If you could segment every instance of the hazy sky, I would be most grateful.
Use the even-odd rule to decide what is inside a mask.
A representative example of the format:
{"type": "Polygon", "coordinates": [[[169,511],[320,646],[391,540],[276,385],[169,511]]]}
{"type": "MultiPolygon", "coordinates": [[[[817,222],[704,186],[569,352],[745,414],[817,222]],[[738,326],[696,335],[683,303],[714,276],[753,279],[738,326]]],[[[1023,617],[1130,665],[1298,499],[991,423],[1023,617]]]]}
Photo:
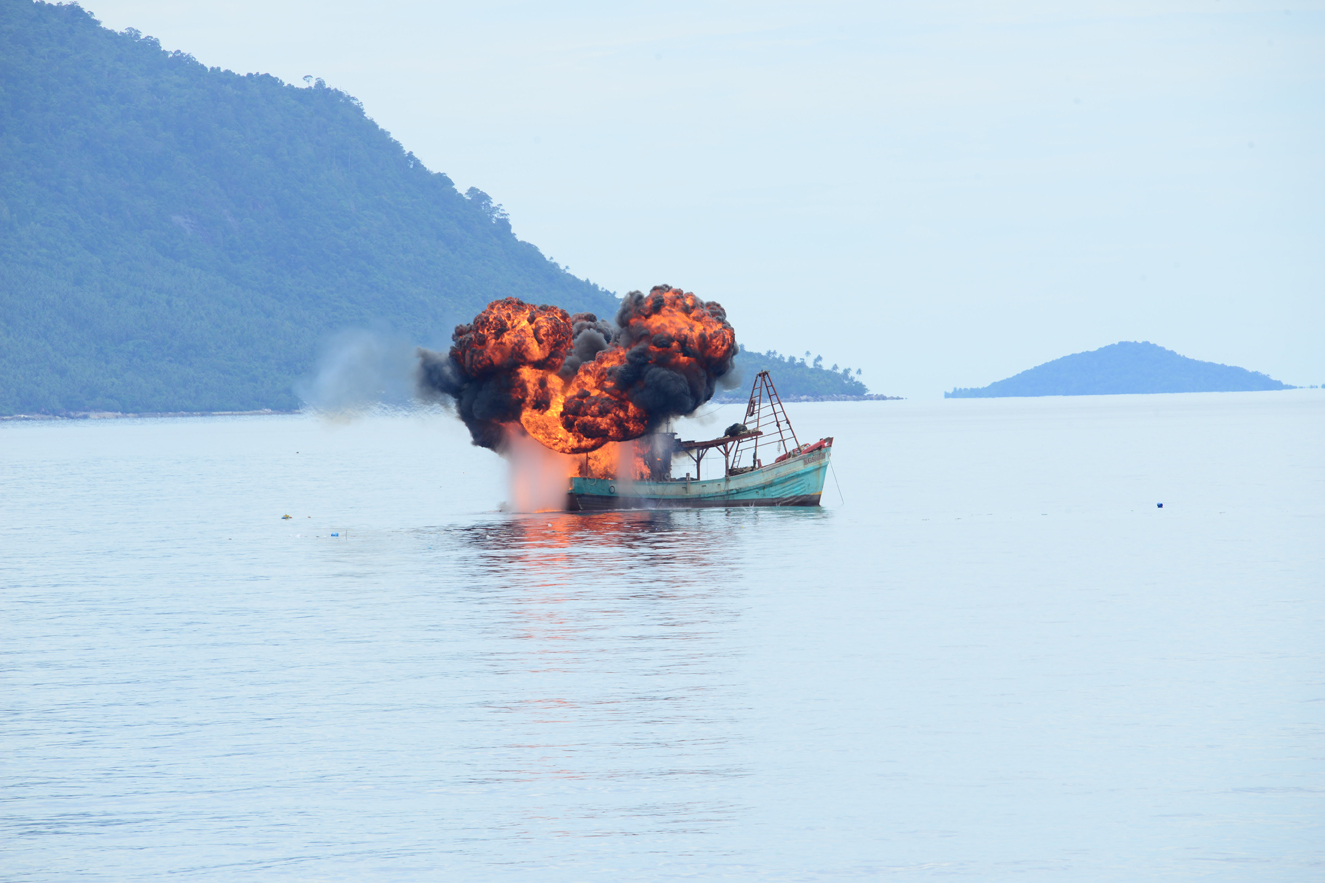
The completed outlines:
{"type": "Polygon", "coordinates": [[[292,83],[311,73],[363,100],[367,113],[433,169],[488,192],[510,212],[515,231],[579,275],[619,292],[665,282],[722,302],[747,347],[824,354],[826,361],[862,367],[873,391],[932,398],[955,386],[980,386],[1053,358],[1123,340],[1149,340],[1195,358],[1240,365],[1294,384],[1325,384],[1325,3],[1287,6],[1224,0],[1093,3],[832,2],[476,3],[243,0],[208,4],[143,0],[88,0],[86,7],[111,28],[133,27],[223,69],[270,72],[292,83]]]}

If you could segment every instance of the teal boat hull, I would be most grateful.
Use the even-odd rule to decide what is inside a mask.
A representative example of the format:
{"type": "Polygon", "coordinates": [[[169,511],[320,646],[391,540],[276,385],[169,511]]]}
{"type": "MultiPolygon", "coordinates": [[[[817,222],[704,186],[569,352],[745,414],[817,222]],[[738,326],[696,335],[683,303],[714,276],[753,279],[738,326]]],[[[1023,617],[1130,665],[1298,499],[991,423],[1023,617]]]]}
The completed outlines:
{"type": "Polygon", "coordinates": [[[615,509],[698,508],[717,507],[792,506],[819,506],[832,448],[826,447],[765,466],[750,472],[710,480],[630,481],[572,477],[566,507],[570,511],[591,511],[615,509]]]}

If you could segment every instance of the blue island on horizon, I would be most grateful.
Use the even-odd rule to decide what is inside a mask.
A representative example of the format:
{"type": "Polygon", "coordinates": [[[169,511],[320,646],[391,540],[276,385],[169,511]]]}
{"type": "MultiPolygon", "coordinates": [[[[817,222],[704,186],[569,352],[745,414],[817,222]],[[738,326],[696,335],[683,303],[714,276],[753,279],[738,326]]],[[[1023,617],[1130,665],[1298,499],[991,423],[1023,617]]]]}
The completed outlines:
{"type": "Polygon", "coordinates": [[[1040,365],[981,388],[957,388],[944,394],[945,398],[1020,397],[1279,390],[1295,388],[1262,374],[1237,367],[1192,359],[1149,342],[1119,342],[1094,351],[1072,354],[1040,365]]]}

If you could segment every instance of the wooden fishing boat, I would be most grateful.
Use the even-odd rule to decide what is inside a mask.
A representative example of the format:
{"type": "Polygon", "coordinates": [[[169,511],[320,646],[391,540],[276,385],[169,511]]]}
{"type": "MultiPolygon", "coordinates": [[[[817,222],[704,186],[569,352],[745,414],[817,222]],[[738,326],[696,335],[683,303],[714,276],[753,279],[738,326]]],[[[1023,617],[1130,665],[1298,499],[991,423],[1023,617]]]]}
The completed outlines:
{"type": "MultiPolygon", "coordinates": [[[[829,466],[833,440],[830,436],[809,444],[800,444],[767,372],[760,372],[755,378],[743,423],[733,424],[721,438],[704,441],[681,441],[671,432],[656,433],[634,442],[646,461],[648,477],[641,479],[572,476],[567,501],[568,511],[632,509],[770,506],[818,506],[829,466]],[[715,451],[722,454],[721,476],[704,478],[705,457],[715,451]],[[672,477],[673,463],[683,458],[693,464],[694,476],[688,470],[683,477],[672,477]]],[[[715,457],[712,468],[719,468],[715,457]]]]}

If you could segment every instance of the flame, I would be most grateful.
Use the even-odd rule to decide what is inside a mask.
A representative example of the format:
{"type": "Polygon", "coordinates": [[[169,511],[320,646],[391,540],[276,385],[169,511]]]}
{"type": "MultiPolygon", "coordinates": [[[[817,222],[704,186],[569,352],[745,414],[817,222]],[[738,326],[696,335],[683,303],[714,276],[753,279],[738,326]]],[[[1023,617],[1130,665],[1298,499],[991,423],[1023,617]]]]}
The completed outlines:
{"type": "Polygon", "coordinates": [[[457,328],[458,337],[463,330],[463,339],[457,339],[452,355],[469,376],[477,377],[499,372],[512,363],[540,367],[550,364],[554,370],[560,367],[571,341],[570,316],[562,309],[545,306],[535,307],[512,297],[490,303],[470,325],[457,328]]]}
{"type": "Polygon", "coordinates": [[[629,449],[630,457],[627,468],[623,470],[619,461],[618,466],[618,474],[634,480],[645,480],[651,476],[649,463],[644,450],[638,442],[630,442],[626,443],[629,449]]]}
{"type": "Polygon", "coordinates": [[[608,443],[602,447],[585,455],[579,462],[579,468],[577,473],[583,477],[604,478],[616,478],[620,456],[620,443],[608,443]]]}
{"type": "Polygon", "coordinates": [[[650,468],[644,451],[633,441],[618,443],[608,443],[593,451],[572,459],[568,477],[573,476],[608,479],[647,480],[650,476],[650,468]]]}
{"type": "MultiPolygon", "coordinates": [[[[588,361],[569,364],[577,321],[598,322],[591,314],[570,315],[558,307],[530,305],[512,297],[493,302],[470,324],[457,327],[450,356],[468,378],[499,378],[514,419],[527,434],[551,450],[572,455],[590,454],[583,468],[603,478],[615,474],[621,451],[591,456],[611,444],[639,438],[655,426],[658,419],[638,403],[655,367],[676,372],[677,377],[711,377],[726,370],[736,352],[735,334],[720,307],[681,290],[659,286],[646,296],[635,294],[629,310],[623,308],[612,344],[588,361]]],[[[635,472],[644,459],[634,451],[630,471],[635,472]]]]}

